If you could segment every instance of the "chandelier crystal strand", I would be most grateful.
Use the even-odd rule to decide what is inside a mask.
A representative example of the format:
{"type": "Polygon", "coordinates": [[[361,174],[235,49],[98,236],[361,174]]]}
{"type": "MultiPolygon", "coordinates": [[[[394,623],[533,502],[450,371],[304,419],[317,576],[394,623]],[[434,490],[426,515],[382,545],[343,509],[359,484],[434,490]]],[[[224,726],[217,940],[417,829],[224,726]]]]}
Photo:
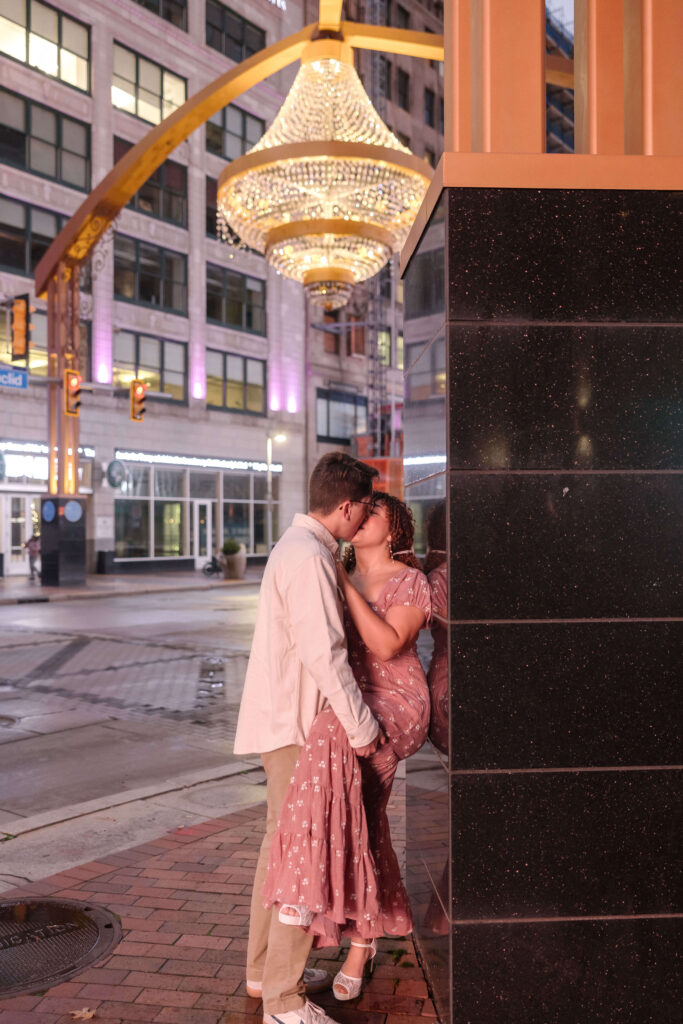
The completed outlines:
{"type": "Polygon", "coordinates": [[[251,248],[264,254],[276,271],[303,284],[313,303],[328,309],[338,308],[347,302],[353,285],[376,274],[402,245],[424,197],[430,176],[429,165],[413,156],[382,121],[365,92],[352,63],[352,51],[346,45],[323,40],[312,43],[283,106],[267,132],[247,154],[230,164],[219,178],[218,201],[222,237],[238,236],[251,248]],[[334,46],[343,59],[324,55],[334,46]]]}

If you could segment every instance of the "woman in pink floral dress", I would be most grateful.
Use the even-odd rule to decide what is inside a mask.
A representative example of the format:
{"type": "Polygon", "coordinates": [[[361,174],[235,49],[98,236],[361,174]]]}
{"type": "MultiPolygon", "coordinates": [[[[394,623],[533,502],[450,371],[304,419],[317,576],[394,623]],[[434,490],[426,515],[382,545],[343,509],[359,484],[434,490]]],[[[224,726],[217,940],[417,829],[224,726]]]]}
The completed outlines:
{"type": "Polygon", "coordinates": [[[416,651],[417,634],[431,616],[430,589],[412,551],[414,528],[411,512],[402,501],[377,491],[371,514],[354,538],[348,570],[339,565],[339,580],[344,599],[350,663],[365,700],[379,721],[384,741],[374,754],[358,760],[330,707],[325,708],[315,719],[292,778],[274,840],[263,894],[266,905],[280,904],[280,921],[306,926],[315,933],[317,946],[337,945],[344,934],[354,943],[332,989],[337,999],[347,999],[358,993],[365,963],[374,955],[374,939],[383,935],[405,935],[413,929],[411,911],[392,843],[386,810],[398,762],[420,749],[427,736],[430,712],[427,682],[416,651]]]}

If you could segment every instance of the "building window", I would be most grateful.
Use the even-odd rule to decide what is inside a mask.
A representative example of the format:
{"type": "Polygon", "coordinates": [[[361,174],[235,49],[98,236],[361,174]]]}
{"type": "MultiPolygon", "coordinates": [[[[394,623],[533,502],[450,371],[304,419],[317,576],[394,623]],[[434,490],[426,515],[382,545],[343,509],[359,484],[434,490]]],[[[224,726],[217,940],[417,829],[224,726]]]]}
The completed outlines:
{"type": "Polygon", "coordinates": [[[266,365],[265,361],[210,349],[206,350],[207,405],[216,408],[262,416],[266,415],[266,365]]]}
{"type": "Polygon", "coordinates": [[[218,211],[217,202],[217,180],[207,176],[206,179],[206,235],[217,239],[217,215],[218,211]]]}
{"type": "Polygon", "coordinates": [[[365,355],[366,347],[366,330],[364,324],[358,321],[359,318],[349,317],[349,325],[350,329],[349,342],[349,355],[365,355]]]}
{"type": "Polygon", "coordinates": [[[386,99],[391,99],[391,76],[392,67],[391,63],[385,56],[380,56],[379,61],[379,83],[380,95],[386,99]]]}
{"type": "Polygon", "coordinates": [[[115,236],[114,257],[114,290],[117,298],[160,307],[169,311],[183,314],[187,314],[187,259],[185,255],[118,234],[115,236]]]}
{"type": "Polygon", "coordinates": [[[405,110],[410,110],[410,75],[399,67],[397,75],[397,100],[399,107],[405,110]]]}
{"type": "Polygon", "coordinates": [[[428,88],[425,88],[424,93],[424,116],[425,124],[431,127],[435,127],[435,95],[434,91],[428,88]]]}
{"type": "MultiPolygon", "coordinates": [[[[408,376],[406,382],[406,402],[419,402],[435,399],[443,399],[445,395],[446,376],[445,349],[445,341],[442,336],[433,342],[416,367],[408,376]]],[[[405,356],[409,367],[415,363],[425,348],[425,342],[417,342],[406,346],[405,356]]]]}
{"type": "Polygon", "coordinates": [[[134,115],[147,122],[157,124],[186,102],[186,80],[182,78],[117,43],[114,43],[114,65],[111,92],[112,104],[117,108],[134,115]]]}
{"type": "Polygon", "coordinates": [[[266,32],[223,5],[212,0],[206,0],[206,44],[238,63],[266,47],[266,32]]]}
{"type": "Polygon", "coordinates": [[[424,157],[427,162],[431,167],[435,167],[436,159],[435,153],[431,148],[426,147],[424,151],[424,157]]]}
{"type": "Polygon", "coordinates": [[[187,30],[187,0],[134,0],[139,4],[148,10],[158,15],[165,20],[179,28],[185,31],[187,30]]]}
{"type": "Polygon", "coordinates": [[[349,444],[353,437],[367,432],[367,397],[330,389],[322,389],[318,388],[316,392],[316,429],[318,442],[349,444]]]}
{"type": "Polygon", "coordinates": [[[264,280],[244,275],[226,268],[207,263],[207,299],[206,312],[207,320],[262,335],[266,335],[266,286],[264,280]]]}
{"type": "Polygon", "coordinates": [[[60,230],[67,218],[43,209],[0,197],[0,266],[11,273],[31,276],[40,260],[60,230]]]}
{"type": "Polygon", "coordinates": [[[49,6],[36,0],[5,0],[0,6],[0,51],[46,74],[83,91],[89,91],[89,31],[86,26],[49,6]]]}
{"type": "Polygon", "coordinates": [[[402,132],[397,130],[395,133],[400,143],[409,149],[410,149],[411,145],[411,141],[409,136],[402,132]]]}
{"type": "Polygon", "coordinates": [[[400,29],[410,29],[410,15],[407,9],[405,9],[402,5],[398,4],[396,6],[395,25],[400,29]]]}
{"type": "MultiPolygon", "coordinates": [[[[152,216],[169,221],[183,227],[187,227],[187,168],[180,164],[171,160],[166,160],[148,179],[140,188],[128,205],[134,209],[152,216]]],[[[114,162],[116,163],[133,147],[133,143],[119,138],[114,138],[114,162]]]]}
{"type": "Polygon", "coordinates": [[[206,124],[206,150],[228,160],[239,158],[258,141],[265,132],[265,121],[248,113],[236,106],[229,105],[212,116],[206,124]]]}
{"type": "Polygon", "coordinates": [[[114,332],[113,351],[113,383],[116,388],[128,389],[131,381],[138,377],[147,383],[150,391],[163,393],[175,401],[183,403],[187,401],[187,347],[185,343],[166,340],[151,336],[119,330],[114,332]]]}
{"type": "Polygon", "coordinates": [[[0,161],[19,167],[83,190],[90,189],[90,129],[88,125],[0,88],[0,161]]]}
{"type": "Polygon", "coordinates": [[[441,135],[445,134],[444,133],[444,129],[445,107],[444,97],[442,95],[439,99],[439,118],[438,129],[441,135]]]}
{"type": "MultiPolygon", "coordinates": [[[[48,370],[47,313],[40,311],[36,311],[31,314],[31,330],[28,353],[28,364],[20,364],[29,369],[30,375],[38,377],[47,377],[48,370]]],[[[80,322],[80,340],[78,369],[85,380],[90,379],[89,337],[90,333],[90,322],[80,322]]],[[[9,312],[0,314],[0,363],[12,364],[11,353],[11,344],[9,328],[10,324],[9,312]]]]}

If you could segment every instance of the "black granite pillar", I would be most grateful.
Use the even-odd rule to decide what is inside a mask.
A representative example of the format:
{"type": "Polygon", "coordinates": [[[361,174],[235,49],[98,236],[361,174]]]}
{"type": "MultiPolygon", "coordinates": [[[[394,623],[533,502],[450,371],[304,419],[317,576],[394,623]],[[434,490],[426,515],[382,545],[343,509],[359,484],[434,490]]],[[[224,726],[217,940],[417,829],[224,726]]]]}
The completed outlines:
{"type": "Polygon", "coordinates": [[[452,188],[445,190],[406,272],[406,493],[419,518],[443,495],[447,499],[448,557],[449,738],[408,761],[408,882],[416,913],[416,934],[443,1021],[470,1024],[680,1024],[681,1013],[674,966],[681,919],[675,800],[680,758],[681,516],[683,505],[681,214],[681,194],[670,192],[452,188]]]}
{"type": "Polygon", "coordinates": [[[42,499],[41,504],[41,581],[43,586],[70,586],[84,584],[86,580],[86,504],[84,499],[56,496],[42,499]]]}

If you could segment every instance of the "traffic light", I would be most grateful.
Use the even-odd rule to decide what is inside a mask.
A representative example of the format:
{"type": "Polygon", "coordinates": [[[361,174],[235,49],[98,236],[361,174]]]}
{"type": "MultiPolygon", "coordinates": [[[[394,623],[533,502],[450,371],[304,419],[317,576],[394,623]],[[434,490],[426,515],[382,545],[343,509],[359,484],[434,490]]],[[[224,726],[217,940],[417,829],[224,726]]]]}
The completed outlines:
{"type": "Polygon", "coordinates": [[[31,327],[30,314],[35,311],[30,305],[29,295],[17,296],[13,301],[11,312],[11,356],[12,362],[27,361],[31,327]]]}
{"type": "Polygon", "coordinates": [[[140,379],[135,378],[130,384],[130,419],[136,421],[143,422],[145,411],[145,400],[148,387],[147,383],[140,379]]]}
{"type": "Polygon", "coordinates": [[[76,370],[66,369],[64,379],[64,405],[66,416],[79,416],[82,377],[76,370]]]}

